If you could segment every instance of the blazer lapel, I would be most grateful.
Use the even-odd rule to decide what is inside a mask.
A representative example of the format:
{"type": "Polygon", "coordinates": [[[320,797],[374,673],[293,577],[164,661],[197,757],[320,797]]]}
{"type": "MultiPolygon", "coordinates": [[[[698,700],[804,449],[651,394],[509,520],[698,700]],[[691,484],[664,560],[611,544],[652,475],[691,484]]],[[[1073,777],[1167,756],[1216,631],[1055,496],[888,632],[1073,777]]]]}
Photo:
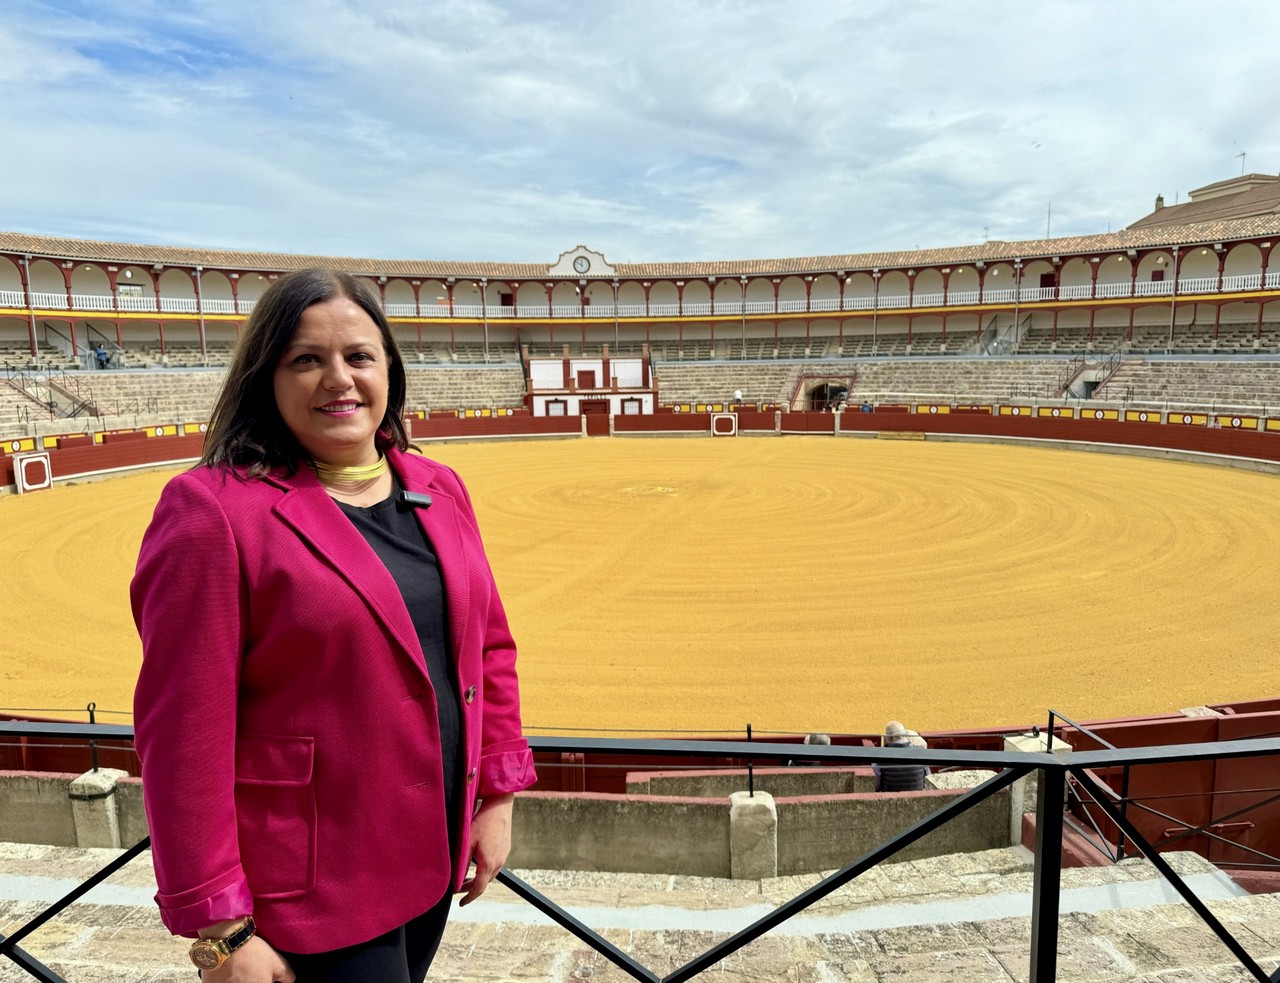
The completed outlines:
{"type": "Polygon", "coordinates": [[[405,490],[430,495],[432,502],[431,507],[414,509],[419,521],[437,557],[444,583],[451,642],[455,654],[461,650],[465,633],[469,625],[468,562],[459,524],[460,518],[458,505],[452,494],[435,481],[437,470],[428,459],[392,450],[388,452],[390,460],[405,490]]]}
{"type": "Polygon", "coordinates": [[[426,673],[425,661],[417,635],[399,589],[385,566],[352,523],[345,516],[305,466],[290,478],[271,477],[286,493],[274,507],[274,512],[346,580],[368,607],[373,615],[391,634],[422,672],[426,673]]]}

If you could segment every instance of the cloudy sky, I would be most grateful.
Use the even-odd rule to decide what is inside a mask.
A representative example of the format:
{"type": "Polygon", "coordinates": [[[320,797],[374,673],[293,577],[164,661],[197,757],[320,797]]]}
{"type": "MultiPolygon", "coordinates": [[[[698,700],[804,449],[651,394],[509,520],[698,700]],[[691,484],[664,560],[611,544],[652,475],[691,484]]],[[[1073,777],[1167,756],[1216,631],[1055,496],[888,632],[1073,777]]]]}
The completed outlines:
{"type": "Polygon", "coordinates": [[[376,257],[540,262],[582,242],[621,262],[779,257],[1042,237],[1051,201],[1053,235],[1087,234],[1121,227],[1150,211],[1156,193],[1174,196],[1241,171],[1280,172],[1280,123],[1274,98],[1280,7],[1274,0],[1127,2],[964,0],[542,2],[538,0],[133,0],[129,2],[0,0],[0,229],[139,242],[376,257]]]}

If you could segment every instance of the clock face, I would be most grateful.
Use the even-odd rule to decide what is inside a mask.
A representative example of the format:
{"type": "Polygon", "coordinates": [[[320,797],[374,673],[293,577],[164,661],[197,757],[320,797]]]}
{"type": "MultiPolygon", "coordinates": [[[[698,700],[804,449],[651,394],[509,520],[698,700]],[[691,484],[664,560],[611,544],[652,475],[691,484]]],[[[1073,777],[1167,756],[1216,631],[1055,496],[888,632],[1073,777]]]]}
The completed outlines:
{"type": "Polygon", "coordinates": [[[590,269],[590,260],[584,256],[578,256],[573,263],[573,267],[576,272],[580,274],[584,274],[590,269]]]}

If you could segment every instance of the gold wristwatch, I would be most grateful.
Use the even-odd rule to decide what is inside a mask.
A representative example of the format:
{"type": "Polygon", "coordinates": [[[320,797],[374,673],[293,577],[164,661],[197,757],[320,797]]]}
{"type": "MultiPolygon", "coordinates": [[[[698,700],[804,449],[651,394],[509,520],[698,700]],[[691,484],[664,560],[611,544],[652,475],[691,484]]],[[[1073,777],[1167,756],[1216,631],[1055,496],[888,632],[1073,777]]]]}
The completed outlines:
{"type": "Polygon", "coordinates": [[[247,916],[243,924],[228,935],[220,939],[198,939],[190,945],[189,954],[191,961],[201,970],[213,970],[219,968],[229,957],[234,952],[252,938],[256,930],[252,916],[247,916]]]}

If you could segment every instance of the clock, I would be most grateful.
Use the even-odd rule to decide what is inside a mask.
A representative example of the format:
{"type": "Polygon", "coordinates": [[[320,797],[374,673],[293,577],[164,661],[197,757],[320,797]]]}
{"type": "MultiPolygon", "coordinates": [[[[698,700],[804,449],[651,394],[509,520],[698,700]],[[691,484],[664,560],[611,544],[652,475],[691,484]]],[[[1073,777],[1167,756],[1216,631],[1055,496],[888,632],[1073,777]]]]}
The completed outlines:
{"type": "Polygon", "coordinates": [[[589,271],[591,263],[588,257],[579,255],[573,262],[573,267],[576,272],[583,275],[589,271]]]}

